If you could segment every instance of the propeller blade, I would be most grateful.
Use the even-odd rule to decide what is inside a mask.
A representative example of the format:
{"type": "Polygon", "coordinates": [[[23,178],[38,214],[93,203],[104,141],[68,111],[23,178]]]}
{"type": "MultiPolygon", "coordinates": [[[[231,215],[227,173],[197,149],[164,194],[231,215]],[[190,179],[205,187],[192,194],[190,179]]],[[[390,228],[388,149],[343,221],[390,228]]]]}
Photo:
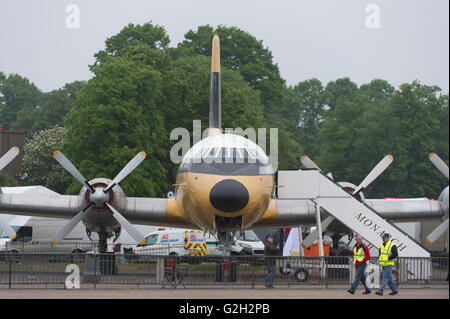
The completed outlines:
{"type": "Polygon", "coordinates": [[[120,224],[128,233],[137,243],[142,244],[145,242],[145,237],[127,220],[113,207],[109,204],[105,203],[107,207],[112,213],[114,217],[120,224]]]}
{"type": "Polygon", "coordinates": [[[437,169],[449,179],[449,168],[445,162],[435,153],[433,153],[429,154],[429,156],[430,161],[436,166],[437,169]]]}
{"type": "Polygon", "coordinates": [[[433,243],[435,241],[448,230],[449,224],[449,218],[447,218],[447,219],[432,231],[426,238],[426,242],[429,244],[433,243]]]}
{"type": "Polygon", "coordinates": [[[60,164],[67,171],[76,179],[82,184],[88,186],[91,191],[92,192],[96,192],[95,191],[86,179],[70,161],[65,157],[63,153],[59,151],[54,151],[53,156],[60,164]]]}
{"type": "Polygon", "coordinates": [[[131,160],[127,163],[127,164],[119,173],[109,184],[105,190],[104,188],[104,192],[107,192],[109,189],[113,187],[121,181],[128,175],[138,166],[139,166],[141,162],[145,159],[146,155],[145,151],[141,151],[131,160]]]}
{"type": "Polygon", "coordinates": [[[0,230],[2,230],[6,235],[12,239],[14,239],[16,236],[16,232],[9,224],[5,222],[0,218],[0,230]]]}
{"type": "Polygon", "coordinates": [[[14,146],[6,153],[0,158],[0,170],[1,170],[11,162],[19,153],[19,148],[15,146],[14,146]]]}
{"type": "Polygon", "coordinates": [[[307,168],[311,168],[320,169],[307,155],[305,155],[301,157],[301,163],[307,168]]]}
{"type": "Polygon", "coordinates": [[[91,204],[82,210],[65,225],[55,236],[52,240],[55,244],[62,241],[74,228],[81,220],[85,215],[87,211],[93,204],[91,204]]]}
{"type": "Polygon", "coordinates": [[[386,155],[372,170],[354,191],[353,194],[357,194],[358,193],[372,183],[393,161],[393,159],[392,155],[386,155]]]}
{"type": "MultiPolygon", "coordinates": [[[[318,228],[316,227],[303,241],[302,246],[305,248],[309,248],[312,243],[317,240],[318,236],[318,228]]],[[[334,217],[330,215],[321,223],[321,228],[323,233],[327,228],[334,220],[335,219],[334,217]]]]}

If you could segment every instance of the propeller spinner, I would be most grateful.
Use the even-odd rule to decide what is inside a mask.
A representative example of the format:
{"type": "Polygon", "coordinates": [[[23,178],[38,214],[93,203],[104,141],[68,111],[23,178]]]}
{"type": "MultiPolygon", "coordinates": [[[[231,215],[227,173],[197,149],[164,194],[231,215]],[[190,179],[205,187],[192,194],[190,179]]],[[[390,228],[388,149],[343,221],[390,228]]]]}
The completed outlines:
{"type": "Polygon", "coordinates": [[[59,151],[55,151],[53,155],[56,160],[76,179],[84,186],[88,188],[85,193],[85,198],[86,206],[59,231],[52,240],[56,243],[61,242],[85,216],[91,208],[97,211],[104,211],[108,210],[116,220],[138,243],[142,243],[145,241],[145,237],[127,220],[112,206],[114,199],[114,194],[112,190],[115,186],[133,171],[144,160],[146,156],[145,152],[140,152],[131,160],[127,164],[111,182],[107,185],[102,183],[98,183],[91,185],[72,163],[59,151]]]}

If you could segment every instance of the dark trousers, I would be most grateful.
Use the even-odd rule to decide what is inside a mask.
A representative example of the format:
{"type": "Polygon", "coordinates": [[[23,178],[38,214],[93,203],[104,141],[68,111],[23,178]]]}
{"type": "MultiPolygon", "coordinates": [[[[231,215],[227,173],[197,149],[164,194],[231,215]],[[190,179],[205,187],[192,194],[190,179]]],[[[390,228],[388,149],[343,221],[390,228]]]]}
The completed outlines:
{"type": "Polygon", "coordinates": [[[371,291],[369,287],[367,286],[366,281],[365,268],[366,270],[367,263],[363,263],[365,264],[360,264],[357,266],[356,267],[356,272],[355,279],[350,289],[350,290],[354,292],[356,289],[360,281],[361,281],[365,288],[365,289],[367,292],[371,291]]]}
{"type": "Polygon", "coordinates": [[[275,265],[273,264],[269,264],[267,265],[266,266],[268,271],[268,275],[264,278],[264,283],[268,285],[272,285],[273,283],[273,278],[275,275],[275,265]]]}

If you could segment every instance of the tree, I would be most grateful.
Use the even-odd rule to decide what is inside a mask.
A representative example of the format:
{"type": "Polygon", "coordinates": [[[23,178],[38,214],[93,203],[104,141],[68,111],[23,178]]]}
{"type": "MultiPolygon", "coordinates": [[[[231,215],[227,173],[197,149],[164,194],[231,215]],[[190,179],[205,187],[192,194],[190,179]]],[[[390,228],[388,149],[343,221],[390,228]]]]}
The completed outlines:
{"type": "Polygon", "coordinates": [[[441,95],[439,87],[423,85],[416,81],[410,84],[401,85],[396,91],[385,81],[375,80],[355,91],[352,101],[348,99],[349,94],[342,94],[336,99],[335,108],[329,111],[320,133],[321,145],[318,165],[326,171],[331,171],[335,179],[359,184],[375,165],[387,154],[393,154],[394,163],[364,191],[367,198],[392,197],[436,197],[441,191],[447,180],[428,162],[427,153],[436,152],[444,159],[448,159],[448,95],[441,95]]]}
{"type": "Polygon", "coordinates": [[[54,90],[43,95],[41,106],[39,109],[40,113],[32,128],[32,132],[36,132],[40,130],[50,128],[56,125],[60,126],[64,126],[64,120],[70,110],[75,104],[76,96],[80,94],[85,84],[83,81],[75,81],[67,84],[61,89],[54,90]]]}
{"type": "Polygon", "coordinates": [[[363,114],[368,105],[364,103],[365,95],[359,95],[354,101],[350,101],[344,96],[340,96],[336,101],[336,105],[334,110],[330,112],[320,131],[321,148],[320,149],[320,157],[317,163],[325,172],[332,172],[334,178],[340,181],[348,181],[356,184],[360,182],[364,176],[364,169],[368,164],[360,160],[356,154],[354,144],[358,134],[358,130],[361,126],[361,114],[363,114]]]}
{"type": "Polygon", "coordinates": [[[27,79],[17,74],[11,74],[7,77],[2,73],[0,80],[0,124],[7,130],[12,128],[17,129],[22,129],[14,124],[17,119],[17,115],[19,111],[26,112],[35,112],[36,107],[40,104],[42,93],[36,86],[27,79]]]}
{"type": "MultiPolygon", "coordinates": [[[[87,83],[82,95],[77,100],[66,119],[67,137],[63,146],[63,150],[84,175],[88,179],[99,177],[113,178],[135,154],[143,150],[149,155],[143,163],[120,184],[128,196],[163,196],[166,190],[167,181],[166,170],[162,164],[167,160],[165,150],[167,143],[167,134],[165,130],[163,117],[157,107],[161,92],[161,74],[151,66],[136,63],[124,57],[107,58],[101,65],[95,67],[95,76],[87,83]]],[[[69,192],[77,192],[81,186],[75,181],[69,188],[69,192]]]]}
{"type": "MultiPolygon", "coordinates": [[[[194,119],[202,120],[204,130],[208,127],[210,78],[211,77],[210,64],[210,58],[198,55],[183,57],[175,61],[172,69],[168,74],[164,82],[164,95],[167,99],[165,103],[168,106],[163,110],[168,121],[168,129],[172,129],[176,127],[190,127],[194,119]]],[[[251,88],[243,79],[239,72],[224,67],[221,71],[222,120],[222,127],[236,128],[237,127],[245,128],[252,127],[265,127],[263,109],[260,103],[260,99],[259,92],[251,88]]]]}
{"type": "Polygon", "coordinates": [[[360,130],[360,134],[355,144],[358,148],[366,144],[366,157],[370,157],[374,154],[373,150],[377,150],[392,154],[395,159],[390,168],[374,184],[374,195],[381,196],[414,197],[436,197],[441,192],[443,187],[447,182],[440,172],[429,162],[427,155],[432,152],[436,152],[444,159],[448,160],[448,95],[442,95],[439,88],[435,86],[427,86],[415,81],[413,83],[400,85],[399,90],[395,91],[384,107],[380,106],[370,109],[365,115],[365,123],[360,130]],[[377,185],[382,186],[377,189],[377,185]]]}
{"type": "Polygon", "coordinates": [[[36,133],[42,130],[52,128],[57,125],[62,127],[64,124],[64,119],[70,109],[74,106],[76,97],[80,92],[86,83],[82,81],[77,81],[65,84],[63,88],[46,93],[42,93],[41,98],[41,102],[39,106],[35,108],[24,108],[17,111],[16,120],[12,125],[12,127],[23,131],[26,138],[31,138],[36,133]]]}
{"type": "Polygon", "coordinates": [[[17,182],[13,179],[4,173],[0,171],[0,187],[9,187],[18,186],[17,182]]]}
{"type": "Polygon", "coordinates": [[[168,47],[170,40],[165,29],[162,27],[149,22],[142,25],[138,25],[130,24],[122,29],[118,34],[108,38],[105,42],[105,49],[100,51],[93,56],[97,59],[92,67],[91,65],[91,70],[92,70],[108,58],[121,56],[123,54],[123,50],[132,47],[138,47],[142,44],[144,44],[152,49],[156,51],[165,51],[168,47]]]}
{"type": "Polygon", "coordinates": [[[320,145],[319,137],[319,133],[323,120],[323,115],[325,110],[325,106],[323,100],[324,89],[320,81],[316,79],[311,79],[299,83],[293,87],[286,88],[285,93],[285,106],[282,111],[284,117],[289,123],[287,128],[293,135],[293,137],[308,155],[313,158],[318,158],[320,145]]]}
{"type": "Polygon", "coordinates": [[[65,171],[52,156],[53,152],[60,148],[64,140],[65,134],[65,129],[61,127],[55,126],[54,128],[43,130],[34,134],[32,138],[24,145],[24,150],[22,174],[26,177],[23,182],[24,185],[42,185],[59,193],[64,193],[67,187],[72,180],[72,177],[68,174],[65,171]]]}
{"type": "Polygon", "coordinates": [[[324,103],[330,111],[333,111],[335,108],[339,97],[343,96],[347,98],[347,100],[352,101],[355,97],[358,90],[357,85],[353,82],[348,78],[342,78],[335,81],[332,81],[328,83],[323,94],[324,103]]]}
{"type": "Polygon", "coordinates": [[[176,49],[171,50],[172,56],[176,59],[182,56],[199,54],[211,57],[212,49],[211,43],[214,34],[218,34],[220,38],[221,58],[221,65],[239,71],[246,82],[253,88],[261,92],[261,101],[265,108],[265,111],[272,113],[282,106],[282,93],[284,82],[280,75],[278,65],[273,62],[273,57],[271,52],[268,48],[263,46],[262,40],[258,40],[249,33],[235,27],[219,26],[216,28],[207,25],[198,27],[197,31],[190,30],[185,35],[185,40],[181,43],[179,43],[176,49]]]}

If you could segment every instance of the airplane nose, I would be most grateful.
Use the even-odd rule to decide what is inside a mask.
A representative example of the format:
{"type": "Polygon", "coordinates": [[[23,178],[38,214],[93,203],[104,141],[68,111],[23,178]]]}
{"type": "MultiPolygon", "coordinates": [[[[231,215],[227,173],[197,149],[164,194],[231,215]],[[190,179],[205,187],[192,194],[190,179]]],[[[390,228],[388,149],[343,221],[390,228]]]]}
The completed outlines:
{"type": "Polygon", "coordinates": [[[218,210],[225,212],[235,212],[240,210],[244,208],[247,204],[249,200],[249,195],[248,191],[245,186],[241,183],[235,180],[230,179],[226,179],[219,182],[211,189],[210,196],[210,201],[213,206],[218,210]]]}

